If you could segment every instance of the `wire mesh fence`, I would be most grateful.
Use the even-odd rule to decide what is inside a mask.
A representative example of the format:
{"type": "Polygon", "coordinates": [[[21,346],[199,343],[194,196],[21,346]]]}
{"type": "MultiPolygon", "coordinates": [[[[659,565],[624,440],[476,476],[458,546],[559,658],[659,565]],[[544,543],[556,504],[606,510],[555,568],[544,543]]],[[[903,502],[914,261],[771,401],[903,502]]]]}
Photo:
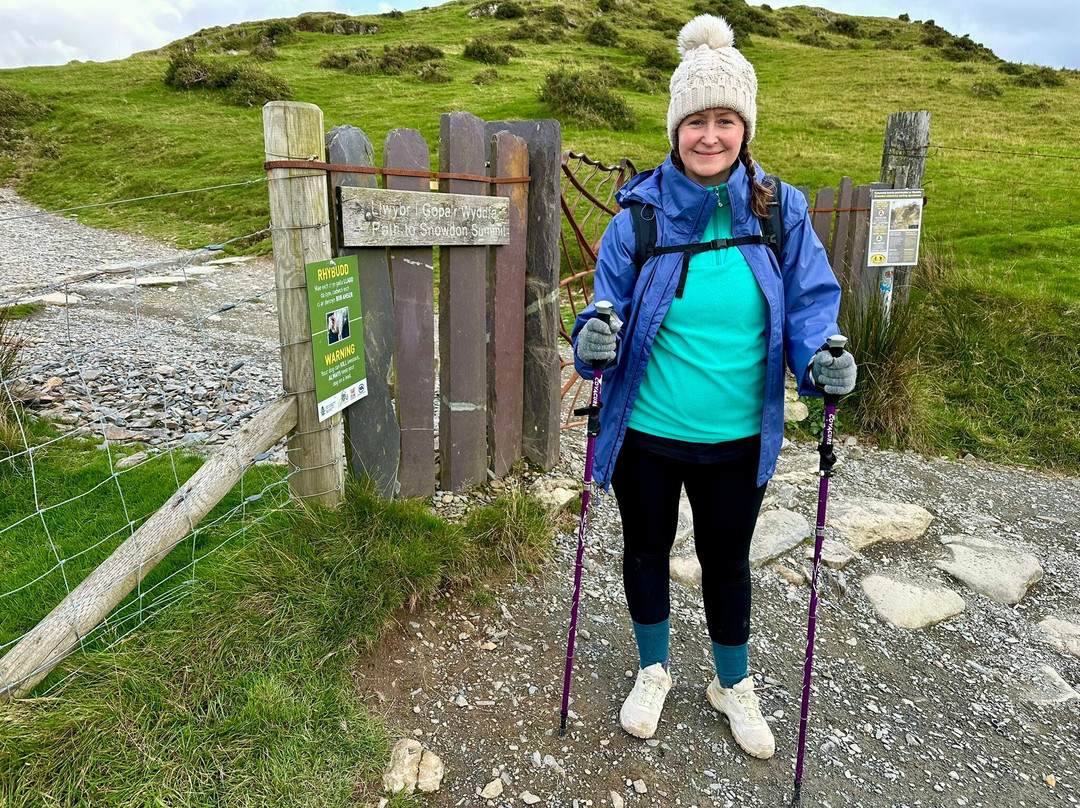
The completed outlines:
{"type": "MultiPolygon", "coordinates": [[[[280,444],[247,457],[220,447],[278,399],[281,389],[274,274],[270,260],[223,254],[227,245],[258,241],[269,229],[232,235],[196,250],[179,252],[141,244],[104,257],[71,245],[81,243],[70,222],[19,209],[0,205],[0,241],[20,244],[0,268],[0,586],[0,696],[20,694],[71,650],[113,647],[161,611],[198,590],[201,570],[219,553],[243,547],[254,527],[290,502],[286,449],[280,444]],[[78,587],[102,562],[134,542],[131,565],[119,573],[132,590],[103,620],[85,625],[94,606],[78,587]],[[207,458],[217,453],[238,481],[204,520],[184,488],[207,458]],[[47,664],[16,673],[4,661],[49,614],[64,627],[49,640],[56,643],[47,664]],[[157,551],[139,545],[145,528],[167,501],[187,528],[157,551]],[[33,217],[37,242],[27,245],[16,225],[33,217]],[[69,237],[50,243],[49,221],[69,237]]],[[[71,677],[79,664],[76,656],[44,682],[47,693],[71,677]]]]}

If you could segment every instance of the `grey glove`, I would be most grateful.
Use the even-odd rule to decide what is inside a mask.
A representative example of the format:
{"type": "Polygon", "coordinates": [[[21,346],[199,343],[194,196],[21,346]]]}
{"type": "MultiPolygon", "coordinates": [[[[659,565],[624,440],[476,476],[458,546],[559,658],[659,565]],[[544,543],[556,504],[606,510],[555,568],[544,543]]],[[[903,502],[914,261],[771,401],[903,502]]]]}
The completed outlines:
{"type": "Polygon", "coordinates": [[[580,360],[592,365],[602,367],[613,361],[616,355],[616,336],[623,324],[615,314],[610,314],[609,323],[605,323],[597,317],[590,319],[585,322],[578,335],[577,348],[577,355],[580,360]]]}
{"type": "Polygon", "coordinates": [[[855,385],[857,374],[856,364],[853,355],[845,350],[839,357],[834,357],[826,348],[814,354],[810,364],[811,380],[818,388],[831,395],[844,395],[850,393],[855,385]]]}

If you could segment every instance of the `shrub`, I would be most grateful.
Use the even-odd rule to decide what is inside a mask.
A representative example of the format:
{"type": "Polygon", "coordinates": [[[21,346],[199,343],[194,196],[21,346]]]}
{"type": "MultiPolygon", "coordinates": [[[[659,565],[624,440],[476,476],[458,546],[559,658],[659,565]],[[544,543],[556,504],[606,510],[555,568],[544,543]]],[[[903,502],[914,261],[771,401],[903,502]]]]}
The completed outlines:
{"type": "Polygon", "coordinates": [[[1065,84],[1064,76],[1060,72],[1048,67],[1036,67],[1025,73],[1022,69],[1015,80],[1016,85],[1024,87],[1059,87],[1065,84]]]}
{"type": "Polygon", "coordinates": [[[494,83],[499,77],[498,71],[494,68],[488,68],[479,71],[472,79],[472,83],[482,86],[494,83]]]}
{"type": "Polygon", "coordinates": [[[652,47],[646,48],[642,55],[644,59],[644,64],[646,68],[662,71],[669,71],[673,70],[678,66],[680,59],[677,51],[669,45],[657,45],[652,47]]]}
{"type": "Polygon", "coordinates": [[[834,44],[818,30],[799,35],[796,39],[800,43],[811,46],[826,49],[834,49],[834,44]]]}
{"type": "Polygon", "coordinates": [[[273,45],[267,40],[263,40],[261,43],[249,52],[250,57],[258,61],[264,62],[271,61],[277,58],[277,52],[273,45]]]}
{"type": "Polygon", "coordinates": [[[598,0],[598,5],[597,3],[598,10],[604,13],[607,13],[611,11],[615,8],[615,4],[614,0],[598,0]]]}
{"type": "Polygon", "coordinates": [[[232,81],[227,89],[229,99],[235,105],[252,107],[261,106],[272,100],[287,100],[291,98],[291,90],[286,81],[255,65],[243,65],[234,73],[232,81]]]}
{"type": "Polygon", "coordinates": [[[306,32],[320,32],[324,33],[328,32],[335,22],[340,20],[347,19],[347,15],[337,12],[310,12],[299,15],[296,19],[296,30],[306,32]]]}
{"type": "Polygon", "coordinates": [[[548,44],[555,41],[559,41],[565,38],[564,29],[555,27],[542,25],[525,21],[510,31],[508,36],[510,40],[527,40],[542,44],[548,44]]]}
{"type": "Polygon", "coordinates": [[[662,16],[654,19],[648,24],[650,28],[661,33],[672,36],[676,36],[681,29],[684,23],[678,19],[666,16],[662,16]]]}
{"type": "Polygon", "coordinates": [[[391,19],[401,19],[405,16],[403,11],[394,9],[379,16],[382,16],[391,19]]]}
{"type": "Polygon", "coordinates": [[[910,22],[910,17],[907,13],[903,13],[898,16],[898,20],[905,22],[910,22]]]}
{"type": "Polygon", "coordinates": [[[420,65],[418,72],[418,76],[421,81],[428,83],[446,83],[452,81],[452,77],[442,62],[428,61],[420,65]]]}
{"type": "Polygon", "coordinates": [[[636,90],[643,93],[652,94],[667,90],[668,86],[669,76],[665,73],[659,70],[651,68],[643,68],[638,73],[637,78],[633,86],[636,90]]]}
{"type": "Polygon", "coordinates": [[[288,83],[264,69],[250,63],[206,62],[187,52],[177,52],[171,58],[164,77],[165,85],[179,90],[206,89],[225,89],[231,103],[243,106],[260,106],[270,100],[287,100],[292,96],[288,83]]]}
{"type": "Polygon", "coordinates": [[[884,40],[893,38],[894,34],[892,30],[888,28],[881,28],[875,32],[872,36],[876,39],[884,40]]]}
{"type": "Polygon", "coordinates": [[[585,40],[591,44],[608,47],[613,47],[617,45],[619,40],[619,36],[617,31],[613,26],[602,20],[596,20],[586,25],[583,33],[585,40]]]}
{"type": "Polygon", "coordinates": [[[292,26],[287,20],[276,20],[271,22],[263,28],[261,35],[262,39],[268,40],[271,44],[279,46],[295,40],[296,36],[292,26]]]}
{"type": "Polygon", "coordinates": [[[736,33],[736,45],[741,48],[745,34],[757,34],[776,38],[780,33],[778,25],[770,14],[747,4],[744,0],[700,0],[690,7],[697,14],[706,13],[719,15],[728,21],[736,33]]]}
{"type": "Polygon", "coordinates": [[[998,60],[992,50],[979,43],[973,41],[967,34],[961,37],[952,37],[942,49],[943,56],[947,59],[958,62],[981,60],[998,60]]]}
{"type": "Polygon", "coordinates": [[[977,82],[972,85],[971,89],[971,93],[974,97],[985,99],[1000,97],[1003,91],[993,82],[986,81],[984,82],[977,82]]]}
{"type": "Polygon", "coordinates": [[[517,19],[525,16],[525,8],[519,3],[508,0],[499,4],[493,15],[496,19],[517,19]]]}
{"type": "Polygon", "coordinates": [[[541,19],[553,25],[565,28],[569,26],[569,20],[564,6],[560,4],[556,4],[543,9],[541,15],[541,19]]]}
{"type": "Polygon", "coordinates": [[[605,79],[598,74],[560,69],[548,74],[539,95],[540,99],[554,110],[574,120],[587,127],[608,126],[616,130],[630,130],[636,126],[636,118],[626,102],[607,87],[605,79]]]}
{"type": "Polygon", "coordinates": [[[1005,62],[997,66],[998,70],[1003,73],[1010,75],[1022,75],[1024,72],[1022,65],[1010,62],[1005,62]]]}
{"type": "Polygon", "coordinates": [[[832,31],[851,38],[858,38],[861,34],[858,22],[856,19],[849,17],[844,17],[833,20],[827,27],[832,31]]]}
{"type": "Polygon", "coordinates": [[[468,42],[465,47],[463,53],[464,58],[487,64],[502,65],[508,64],[510,60],[510,55],[507,50],[506,46],[501,46],[488,40],[475,39],[468,42]]]}

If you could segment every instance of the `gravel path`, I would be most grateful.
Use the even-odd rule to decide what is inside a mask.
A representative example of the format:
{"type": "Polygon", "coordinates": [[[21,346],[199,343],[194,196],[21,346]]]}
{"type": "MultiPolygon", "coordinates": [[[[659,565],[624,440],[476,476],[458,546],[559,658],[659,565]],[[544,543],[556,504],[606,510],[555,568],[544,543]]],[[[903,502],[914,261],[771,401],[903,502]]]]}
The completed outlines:
{"type": "MultiPolygon", "coordinates": [[[[1073,685],[1080,685],[1080,660],[1044,642],[1035,624],[1049,614],[1080,618],[1080,484],[1077,479],[1045,476],[1035,472],[853,448],[834,479],[832,497],[864,496],[923,505],[936,517],[927,536],[911,544],[879,544],[865,550],[826,594],[819,610],[817,650],[802,806],[1023,806],[1076,804],[1080,794],[1080,702],[1033,704],[1027,686],[1047,664],[1073,685]],[[952,532],[984,535],[988,532],[1038,556],[1047,574],[1015,608],[975,595],[930,565],[947,554],[937,539],[952,532]],[[884,569],[938,582],[962,594],[968,606],[960,616],[919,632],[897,628],[879,619],[856,583],[863,575],[884,569]]],[[[714,674],[699,589],[672,583],[672,670],[676,681],[654,740],[636,740],[618,728],[618,711],[636,669],[636,651],[622,596],[620,522],[613,496],[601,496],[592,507],[571,705],[576,720],[566,741],[557,732],[576,539],[571,524],[565,524],[554,559],[538,577],[494,587],[495,606],[479,608],[467,599],[412,616],[360,665],[359,691],[402,737],[415,737],[442,758],[449,774],[440,791],[428,797],[430,806],[520,805],[527,791],[547,806],[785,806],[790,802],[797,739],[809,588],[787,583],[768,566],[753,571],[754,622],[750,659],[779,750],[771,761],[753,761],[735,748],[725,721],[706,704],[703,691],[714,674]],[[480,799],[478,792],[499,777],[504,791],[496,800],[480,799]]],[[[791,445],[782,453],[779,473],[804,482],[771,484],[767,503],[793,509],[812,521],[816,511],[816,453],[812,446],[791,445]]],[[[576,434],[565,445],[561,474],[580,475],[582,457],[576,434]]],[[[805,563],[801,546],[781,560],[794,569],[805,563]]]]}
{"type": "MultiPolygon", "coordinates": [[[[0,223],[0,300],[32,300],[42,291],[55,297],[19,325],[18,332],[24,344],[22,370],[14,394],[52,418],[78,429],[88,427],[119,440],[139,440],[156,447],[182,440],[194,443],[221,443],[240,425],[236,417],[275,398],[281,389],[273,267],[271,259],[217,259],[210,253],[179,251],[152,241],[87,227],[71,219],[51,215],[0,223]],[[56,279],[95,270],[108,273],[57,288],[56,279]]],[[[35,208],[7,189],[0,189],[0,218],[34,212],[35,208]]]]}

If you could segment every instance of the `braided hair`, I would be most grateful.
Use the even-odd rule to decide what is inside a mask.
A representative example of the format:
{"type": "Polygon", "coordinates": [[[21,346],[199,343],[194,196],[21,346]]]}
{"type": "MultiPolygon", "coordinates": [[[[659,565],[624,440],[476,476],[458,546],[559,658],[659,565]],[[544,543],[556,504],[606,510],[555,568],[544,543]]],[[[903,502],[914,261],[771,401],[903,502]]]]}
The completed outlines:
{"type": "Polygon", "coordinates": [[[757,177],[756,165],[753,160],[748,144],[744,140],[739,155],[739,160],[746,170],[750,183],[750,205],[752,213],[759,219],[764,219],[769,216],[768,205],[773,201],[774,189],[761,183],[757,177]]]}

